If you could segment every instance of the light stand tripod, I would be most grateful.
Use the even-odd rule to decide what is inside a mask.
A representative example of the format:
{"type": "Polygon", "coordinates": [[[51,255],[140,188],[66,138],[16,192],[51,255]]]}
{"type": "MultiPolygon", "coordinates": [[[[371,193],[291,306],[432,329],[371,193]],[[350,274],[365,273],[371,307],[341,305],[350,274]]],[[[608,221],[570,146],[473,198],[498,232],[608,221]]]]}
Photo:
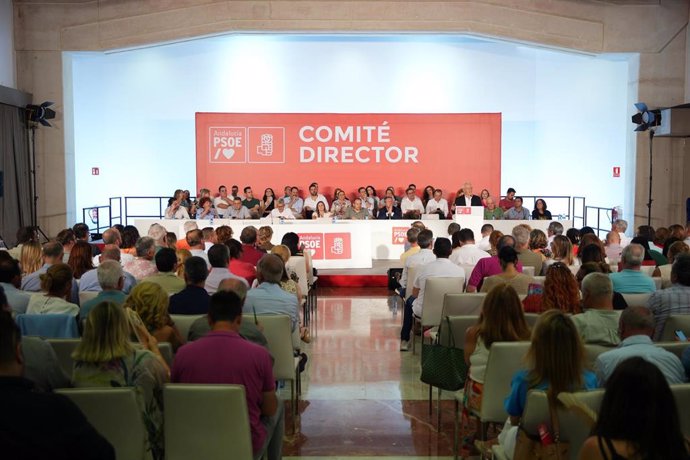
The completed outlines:
{"type": "Polygon", "coordinates": [[[31,148],[30,163],[31,185],[32,200],[31,217],[31,225],[38,234],[43,236],[46,241],[50,240],[48,237],[43,231],[38,223],[37,210],[39,196],[37,195],[36,174],[36,159],[35,136],[37,126],[35,122],[29,121],[30,141],[31,148]]]}
{"type": "Polygon", "coordinates": [[[649,132],[649,190],[648,201],[647,205],[648,209],[647,225],[651,227],[651,212],[653,199],[652,198],[653,169],[652,158],[653,160],[653,141],[655,133],[654,129],[650,129],[649,132]]]}

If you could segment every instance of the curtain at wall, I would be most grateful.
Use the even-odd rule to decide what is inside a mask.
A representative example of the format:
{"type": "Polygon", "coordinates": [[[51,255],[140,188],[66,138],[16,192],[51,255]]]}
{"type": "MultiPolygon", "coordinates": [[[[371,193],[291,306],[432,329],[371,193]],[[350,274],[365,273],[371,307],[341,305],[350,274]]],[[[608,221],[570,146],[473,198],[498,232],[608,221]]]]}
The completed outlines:
{"type": "Polygon", "coordinates": [[[0,234],[8,246],[14,246],[16,239],[16,232],[19,227],[31,225],[31,201],[29,148],[27,134],[27,128],[24,109],[0,103],[0,175],[2,176],[0,194],[0,234]]]}

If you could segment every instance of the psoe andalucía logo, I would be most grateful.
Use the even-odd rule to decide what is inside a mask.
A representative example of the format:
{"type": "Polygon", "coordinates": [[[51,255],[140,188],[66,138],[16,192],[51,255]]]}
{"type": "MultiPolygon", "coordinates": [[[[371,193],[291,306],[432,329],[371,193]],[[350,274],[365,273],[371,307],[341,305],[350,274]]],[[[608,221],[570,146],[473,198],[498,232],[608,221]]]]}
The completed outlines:
{"type": "Polygon", "coordinates": [[[246,127],[209,127],[209,163],[247,163],[247,153],[246,149],[247,141],[246,127]]]}

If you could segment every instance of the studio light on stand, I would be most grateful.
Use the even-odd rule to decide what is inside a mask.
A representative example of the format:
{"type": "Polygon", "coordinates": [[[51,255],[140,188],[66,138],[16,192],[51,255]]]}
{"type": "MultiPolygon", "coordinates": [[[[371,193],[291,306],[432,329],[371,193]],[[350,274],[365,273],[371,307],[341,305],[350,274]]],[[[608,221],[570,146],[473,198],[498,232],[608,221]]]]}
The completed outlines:
{"type": "Polygon", "coordinates": [[[653,166],[652,162],[653,154],[653,141],[655,133],[655,127],[658,126],[661,122],[662,117],[661,110],[649,110],[646,104],[641,102],[639,102],[634,104],[639,113],[632,116],[632,122],[638,125],[637,126],[634,132],[640,132],[649,131],[649,192],[647,205],[648,211],[647,225],[651,225],[652,192],[653,174],[653,166]]]}
{"type": "Polygon", "coordinates": [[[37,212],[38,200],[36,180],[36,151],[35,134],[39,124],[45,127],[53,127],[48,121],[55,118],[56,112],[49,108],[55,103],[47,101],[39,105],[30,104],[26,106],[27,125],[30,133],[31,157],[30,170],[32,181],[31,185],[32,199],[31,226],[47,240],[47,236],[42,230],[38,224],[37,212]]]}

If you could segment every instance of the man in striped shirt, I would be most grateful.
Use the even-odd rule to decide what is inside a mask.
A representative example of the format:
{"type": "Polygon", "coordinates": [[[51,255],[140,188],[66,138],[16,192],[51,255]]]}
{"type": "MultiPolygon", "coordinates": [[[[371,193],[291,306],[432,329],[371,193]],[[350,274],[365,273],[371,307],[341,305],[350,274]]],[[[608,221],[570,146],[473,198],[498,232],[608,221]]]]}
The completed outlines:
{"type": "Polygon", "coordinates": [[[672,268],[671,275],[672,287],[654,292],[650,297],[648,303],[648,307],[654,315],[655,325],[654,340],[657,341],[661,338],[666,320],[671,315],[690,314],[690,254],[681,254],[676,257],[672,268]]]}

